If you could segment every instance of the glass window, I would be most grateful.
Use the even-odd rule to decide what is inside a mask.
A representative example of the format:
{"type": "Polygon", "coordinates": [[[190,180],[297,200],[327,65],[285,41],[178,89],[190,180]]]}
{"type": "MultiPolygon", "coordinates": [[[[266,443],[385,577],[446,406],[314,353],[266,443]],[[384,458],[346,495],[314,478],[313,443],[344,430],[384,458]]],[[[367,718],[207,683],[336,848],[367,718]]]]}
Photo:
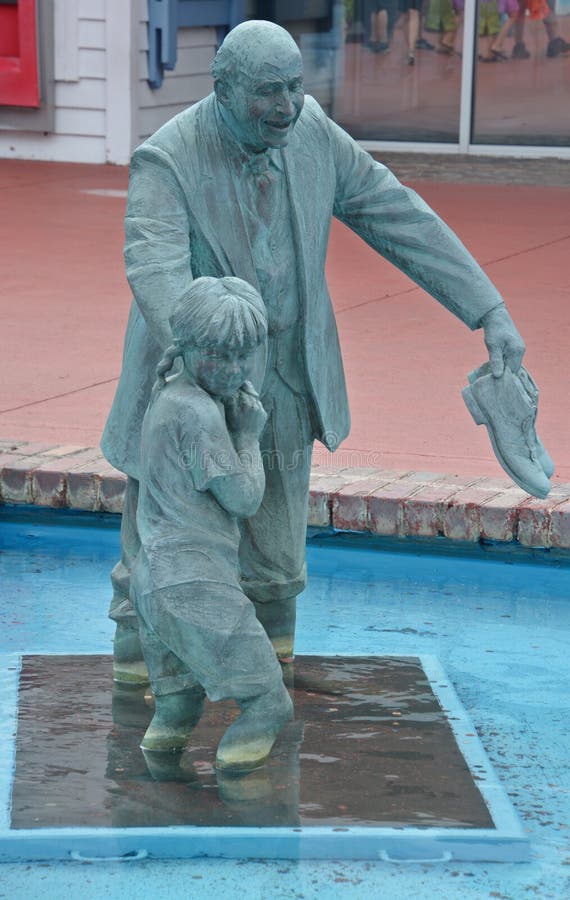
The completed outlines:
{"type": "Polygon", "coordinates": [[[461,71],[460,49],[463,13],[448,0],[351,0],[345,4],[345,28],[344,63],[337,87],[336,120],[354,136],[362,140],[458,142],[461,71]]]}
{"type": "Polygon", "coordinates": [[[258,2],[257,15],[270,18],[287,28],[299,43],[303,55],[307,93],[312,93],[334,119],[359,140],[458,142],[461,66],[462,0],[340,0],[315,0],[305,3],[276,1],[270,4],[258,2]]]}
{"type": "Polygon", "coordinates": [[[478,39],[473,142],[489,144],[570,146],[570,0],[478,0],[478,39]]]}
{"type": "Polygon", "coordinates": [[[476,35],[472,126],[472,144],[570,146],[570,0],[479,0],[464,13],[465,0],[255,0],[255,16],[274,20],[289,30],[300,46],[304,62],[306,88],[341,126],[358,140],[458,144],[459,132],[464,15],[476,15],[476,35]]]}

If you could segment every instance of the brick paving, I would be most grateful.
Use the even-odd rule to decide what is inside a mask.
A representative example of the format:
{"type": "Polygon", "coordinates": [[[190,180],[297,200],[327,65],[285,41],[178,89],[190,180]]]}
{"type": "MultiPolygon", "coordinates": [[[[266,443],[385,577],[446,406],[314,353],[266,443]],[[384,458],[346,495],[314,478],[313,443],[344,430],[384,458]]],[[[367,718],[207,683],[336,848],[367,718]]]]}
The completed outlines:
{"type": "MultiPolygon", "coordinates": [[[[531,498],[506,479],[485,477],[466,478],[428,472],[404,472],[367,468],[329,469],[318,465],[313,465],[309,510],[309,525],[338,530],[402,537],[445,537],[455,541],[476,542],[482,539],[503,542],[518,542],[526,547],[570,549],[570,484],[556,484],[547,500],[531,498]]],[[[99,450],[68,445],[60,446],[4,440],[0,442],[0,504],[25,504],[98,512],[121,513],[126,477],[106,462],[99,450]]]]}
{"type": "Polygon", "coordinates": [[[458,154],[441,154],[374,152],[372,156],[390,168],[399,179],[405,182],[433,181],[460,184],[492,184],[521,185],[570,188],[570,159],[545,158],[541,159],[525,159],[510,157],[503,158],[458,154]]]}

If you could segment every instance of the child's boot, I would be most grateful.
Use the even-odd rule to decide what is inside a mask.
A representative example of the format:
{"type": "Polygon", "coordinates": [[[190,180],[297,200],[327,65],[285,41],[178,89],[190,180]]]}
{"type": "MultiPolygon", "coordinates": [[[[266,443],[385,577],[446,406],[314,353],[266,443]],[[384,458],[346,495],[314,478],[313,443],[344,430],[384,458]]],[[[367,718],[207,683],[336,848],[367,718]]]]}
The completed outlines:
{"type": "Polygon", "coordinates": [[[184,748],[193,730],[201,717],[203,709],[205,692],[201,686],[196,686],[189,689],[175,693],[155,697],[155,713],[141,743],[141,749],[148,751],[178,751],[184,748]]]}
{"type": "Polygon", "coordinates": [[[263,694],[239,702],[241,713],[224,734],[218,746],[216,758],[216,768],[228,774],[240,774],[254,769],[264,764],[283,725],[292,719],[294,713],[292,701],[282,681],[280,680],[275,686],[263,694]]]}

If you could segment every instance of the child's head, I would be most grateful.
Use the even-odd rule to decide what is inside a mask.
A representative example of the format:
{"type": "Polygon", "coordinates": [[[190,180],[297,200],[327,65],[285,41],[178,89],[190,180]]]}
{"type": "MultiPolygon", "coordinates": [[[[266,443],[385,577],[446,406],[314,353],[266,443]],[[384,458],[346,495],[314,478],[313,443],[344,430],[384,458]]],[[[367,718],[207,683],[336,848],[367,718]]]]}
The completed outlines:
{"type": "Polygon", "coordinates": [[[258,292],[247,282],[235,277],[202,277],[193,281],[187,293],[182,297],[169,321],[175,342],[159,365],[158,374],[162,382],[176,356],[182,356],[186,370],[197,383],[212,395],[231,396],[250,377],[258,347],[265,341],[267,334],[267,320],[264,304],[258,292]]]}

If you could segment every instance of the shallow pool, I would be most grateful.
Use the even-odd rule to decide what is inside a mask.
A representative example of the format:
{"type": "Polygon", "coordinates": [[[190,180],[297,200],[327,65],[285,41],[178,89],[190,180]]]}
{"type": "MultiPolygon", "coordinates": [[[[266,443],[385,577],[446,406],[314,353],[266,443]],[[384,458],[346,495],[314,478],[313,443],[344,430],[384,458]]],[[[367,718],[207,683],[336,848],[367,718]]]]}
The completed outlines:
{"type": "MultiPolygon", "coordinates": [[[[313,536],[308,542],[309,586],[299,604],[297,652],[301,654],[432,655],[439,659],[475,725],[488,754],[531,839],[534,859],[529,864],[395,864],[376,862],[198,860],[86,863],[6,864],[0,869],[0,897],[61,897],[66,890],[86,897],[226,897],[241,896],[246,881],[248,897],[368,897],[399,898],[415,893],[419,897],[458,898],[491,896],[518,899],[527,896],[566,898],[570,895],[569,792],[568,748],[569,744],[568,640],[570,633],[569,560],[546,552],[508,552],[498,547],[476,548],[447,547],[447,542],[370,541],[361,536],[313,536]]],[[[7,509],[0,531],[0,652],[110,653],[113,626],[105,617],[109,597],[108,574],[118,550],[117,521],[103,517],[31,512],[17,517],[7,509]]]]}

